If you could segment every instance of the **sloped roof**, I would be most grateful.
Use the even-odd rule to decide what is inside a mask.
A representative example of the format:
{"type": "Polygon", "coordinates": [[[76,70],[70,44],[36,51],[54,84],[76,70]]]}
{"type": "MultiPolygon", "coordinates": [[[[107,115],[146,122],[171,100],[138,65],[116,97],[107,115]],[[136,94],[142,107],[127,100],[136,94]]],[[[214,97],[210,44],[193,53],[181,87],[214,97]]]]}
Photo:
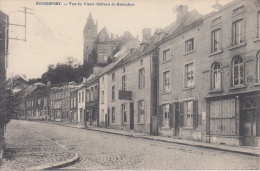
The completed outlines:
{"type": "Polygon", "coordinates": [[[87,29],[96,29],[96,26],[92,17],[91,11],[90,13],[87,20],[86,24],[84,28],[84,30],[87,29]]]}
{"type": "Polygon", "coordinates": [[[98,34],[96,41],[97,42],[101,42],[101,36],[105,35],[103,36],[105,36],[105,40],[103,41],[110,41],[111,39],[110,38],[106,27],[104,27],[98,34]]]}
{"type": "Polygon", "coordinates": [[[202,22],[203,15],[199,14],[198,11],[194,10],[192,11],[187,13],[180,22],[176,23],[174,21],[175,25],[172,24],[166,27],[164,30],[169,30],[169,32],[162,40],[155,44],[157,44],[157,45],[166,41],[177,35],[178,35],[182,32],[187,30],[202,22]]]}
{"type": "Polygon", "coordinates": [[[35,91],[34,91],[29,95],[28,96],[28,97],[32,97],[36,96],[37,97],[44,96],[48,96],[49,92],[50,92],[50,88],[44,87],[38,87],[40,88],[36,88],[35,91]]]}

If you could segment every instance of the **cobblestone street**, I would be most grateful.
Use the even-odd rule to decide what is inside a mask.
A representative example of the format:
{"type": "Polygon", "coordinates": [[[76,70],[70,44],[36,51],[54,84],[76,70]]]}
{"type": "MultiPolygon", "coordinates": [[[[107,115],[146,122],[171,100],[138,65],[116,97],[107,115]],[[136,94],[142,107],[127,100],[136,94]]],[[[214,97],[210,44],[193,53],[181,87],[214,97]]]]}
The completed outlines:
{"type": "Polygon", "coordinates": [[[81,160],[73,165],[65,167],[64,169],[151,169],[162,169],[166,170],[171,169],[233,169],[259,169],[259,157],[250,156],[228,152],[200,148],[150,140],[123,136],[82,129],[79,129],[45,123],[12,120],[7,129],[6,138],[8,143],[7,148],[16,149],[16,157],[12,160],[5,161],[1,168],[17,169],[19,168],[23,169],[29,167],[59,160],[62,158],[72,158],[71,154],[76,153],[80,154],[81,160]],[[69,153],[52,144],[52,142],[42,137],[47,137],[65,146],[72,153],[69,153]]]}

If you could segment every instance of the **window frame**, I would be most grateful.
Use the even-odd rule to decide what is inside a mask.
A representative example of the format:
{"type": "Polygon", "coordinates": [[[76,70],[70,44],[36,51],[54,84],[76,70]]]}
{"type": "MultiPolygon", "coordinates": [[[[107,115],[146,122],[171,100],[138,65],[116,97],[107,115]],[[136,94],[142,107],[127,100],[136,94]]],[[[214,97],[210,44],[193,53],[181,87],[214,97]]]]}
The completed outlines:
{"type": "Polygon", "coordinates": [[[125,103],[121,105],[122,111],[122,121],[123,123],[127,123],[127,107],[126,103],[125,103]]]}
{"type": "Polygon", "coordinates": [[[138,123],[140,124],[144,124],[145,122],[145,101],[143,100],[139,100],[138,103],[138,123]]]}
{"type": "Polygon", "coordinates": [[[234,87],[239,86],[243,86],[245,83],[245,72],[244,63],[244,59],[240,56],[235,56],[232,61],[232,86],[234,87]],[[238,77],[238,84],[235,84],[235,67],[239,68],[237,70],[237,71],[238,75],[237,73],[238,77]],[[234,64],[236,60],[237,59],[239,58],[242,59],[242,63],[234,64]],[[240,83],[241,79],[240,80],[241,74],[241,66],[242,68],[243,73],[243,77],[242,82],[244,83],[240,83]]]}
{"type": "Polygon", "coordinates": [[[184,81],[183,84],[184,82],[183,86],[184,84],[184,88],[191,88],[195,87],[195,62],[193,61],[191,61],[184,64],[184,78],[183,76],[184,81]],[[192,85],[188,85],[188,78],[187,80],[188,76],[187,78],[188,75],[187,70],[189,68],[186,68],[190,65],[192,65],[192,78],[193,82],[192,80],[192,85]]]}
{"type": "Polygon", "coordinates": [[[256,69],[257,77],[257,82],[260,83],[260,50],[257,55],[257,59],[256,57],[257,60],[256,65],[257,65],[256,69]]]}
{"type": "Polygon", "coordinates": [[[211,67],[211,90],[220,90],[222,87],[222,76],[221,72],[222,74],[221,68],[221,64],[218,62],[214,62],[211,67]],[[216,69],[214,68],[217,64],[219,66],[220,67],[216,69]],[[219,79],[219,82],[219,83],[215,80],[218,79],[219,79]],[[217,76],[215,78],[215,72],[217,76]],[[219,87],[215,86],[218,85],[219,85],[219,87]],[[219,75],[219,78],[218,77],[219,75]]]}
{"type": "Polygon", "coordinates": [[[112,77],[112,81],[115,81],[115,73],[112,73],[111,76],[112,77]]]}
{"type": "Polygon", "coordinates": [[[139,75],[138,84],[138,88],[141,89],[145,88],[145,68],[141,68],[141,70],[140,68],[138,73],[139,75]]]}
{"type": "Polygon", "coordinates": [[[116,122],[115,115],[115,107],[112,107],[111,110],[111,122],[114,123],[116,122]]]}
{"type": "Polygon", "coordinates": [[[221,29],[219,28],[212,30],[211,35],[211,53],[213,53],[221,51],[221,29]],[[215,33],[218,33],[217,40],[215,38],[215,33]],[[217,43],[215,43],[215,39],[217,41],[217,43]],[[214,47],[216,47],[216,51],[215,49],[214,47]]]}
{"type": "Polygon", "coordinates": [[[171,73],[170,69],[163,71],[162,75],[163,73],[163,93],[167,93],[171,92],[171,73]],[[167,84],[168,86],[167,85],[168,89],[166,89],[166,79],[168,80],[167,84]],[[166,76],[167,72],[169,76],[169,78],[166,78],[166,76]]]}
{"type": "Polygon", "coordinates": [[[191,38],[185,41],[185,54],[192,52],[195,50],[195,41],[194,37],[191,38]],[[192,44],[192,48],[190,50],[189,47],[190,47],[189,42],[192,42],[191,46],[192,44]]]}
{"type": "Polygon", "coordinates": [[[111,98],[113,102],[115,99],[115,85],[112,86],[111,95],[112,95],[111,98]]]}
{"type": "Polygon", "coordinates": [[[232,46],[237,46],[242,44],[245,43],[245,31],[244,20],[245,19],[241,18],[233,22],[232,23],[232,46]],[[239,29],[238,27],[239,33],[237,33],[237,32],[237,24],[239,24],[239,29]],[[242,30],[241,28],[242,26],[242,30]]]}
{"type": "Polygon", "coordinates": [[[125,91],[127,90],[127,83],[126,79],[127,81],[127,76],[125,75],[123,76],[122,77],[122,90],[125,91]]]}
{"type": "Polygon", "coordinates": [[[162,63],[167,62],[171,60],[171,53],[170,48],[163,50],[162,58],[163,56],[162,60],[162,63]],[[167,57],[167,53],[169,53],[168,55],[167,57]]]}

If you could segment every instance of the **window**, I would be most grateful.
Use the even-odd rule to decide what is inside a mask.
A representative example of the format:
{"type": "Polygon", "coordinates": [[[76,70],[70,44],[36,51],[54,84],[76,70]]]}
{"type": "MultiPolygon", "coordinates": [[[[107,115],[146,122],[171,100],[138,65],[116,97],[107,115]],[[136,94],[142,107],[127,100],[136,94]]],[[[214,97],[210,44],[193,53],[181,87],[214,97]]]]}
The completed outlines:
{"type": "Polygon", "coordinates": [[[163,107],[163,127],[169,127],[169,104],[164,104],[163,107]]]}
{"type": "Polygon", "coordinates": [[[235,57],[235,59],[233,61],[233,86],[242,85],[244,84],[244,65],[242,57],[238,56],[239,57],[235,57]]]}
{"type": "Polygon", "coordinates": [[[74,107],[76,107],[76,97],[74,97],[74,107]]]}
{"type": "Polygon", "coordinates": [[[112,123],[115,123],[115,107],[112,107],[112,123]]]}
{"type": "Polygon", "coordinates": [[[82,102],[84,102],[84,91],[82,91],[82,102]]]}
{"type": "Polygon", "coordinates": [[[38,105],[42,104],[41,103],[41,99],[38,99],[38,105]]]}
{"type": "Polygon", "coordinates": [[[257,79],[260,84],[260,53],[259,51],[257,58],[257,78],[259,79],[257,79]]]}
{"type": "Polygon", "coordinates": [[[94,89],[95,88],[91,87],[90,92],[90,101],[93,101],[94,97],[94,89]]]}
{"type": "Polygon", "coordinates": [[[126,80],[126,76],[122,76],[122,90],[125,91],[126,91],[126,85],[127,87],[126,80]]]}
{"type": "Polygon", "coordinates": [[[140,60],[140,65],[143,65],[143,59],[140,60]]]}
{"type": "Polygon", "coordinates": [[[101,94],[101,102],[103,105],[104,101],[104,91],[102,91],[101,94]]]}
{"type": "Polygon", "coordinates": [[[123,67],[123,73],[125,73],[125,67],[123,67]]]}
{"type": "Polygon", "coordinates": [[[165,71],[167,72],[163,72],[163,92],[166,93],[164,92],[169,92],[170,90],[170,71],[165,71]]]}
{"type": "Polygon", "coordinates": [[[79,92],[79,103],[81,103],[81,92],[79,92]]]}
{"type": "Polygon", "coordinates": [[[220,64],[216,62],[212,65],[212,87],[213,91],[215,89],[221,89],[221,73],[220,64]]]}
{"type": "Polygon", "coordinates": [[[138,102],[138,123],[144,123],[144,119],[145,115],[144,117],[145,112],[144,105],[144,100],[142,100],[138,102]]]}
{"type": "Polygon", "coordinates": [[[244,6],[241,6],[233,10],[233,14],[234,16],[239,14],[245,11],[244,6]]]}
{"type": "Polygon", "coordinates": [[[233,24],[232,31],[232,44],[233,46],[238,45],[244,42],[244,23],[242,19],[237,21],[236,20],[233,24]]]}
{"type": "Polygon", "coordinates": [[[211,135],[236,135],[236,110],[236,106],[235,99],[229,99],[227,100],[215,101],[211,101],[209,107],[210,105],[210,118],[209,116],[210,122],[210,128],[209,130],[211,135]]]}
{"type": "Polygon", "coordinates": [[[194,38],[192,38],[186,41],[185,42],[185,53],[186,53],[190,52],[194,50],[194,38]]]}
{"type": "Polygon", "coordinates": [[[221,23],[222,21],[221,17],[219,17],[217,18],[212,20],[212,25],[215,25],[221,23]]]}
{"type": "Polygon", "coordinates": [[[193,119],[194,115],[193,117],[195,110],[194,112],[193,105],[193,101],[187,101],[185,102],[184,103],[184,111],[185,109],[184,114],[185,114],[184,117],[184,126],[187,127],[193,127],[193,119]]]}
{"type": "Polygon", "coordinates": [[[47,98],[44,98],[44,106],[47,106],[47,98]]]}
{"type": "Polygon", "coordinates": [[[112,100],[115,100],[115,86],[112,86],[112,100]]]}
{"type": "Polygon", "coordinates": [[[163,53],[163,62],[169,61],[171,58],[170,53],[170,49],[166,49],[168,50],[164,50],[163,53]]]}
{"type": "Polygon", "coordinates": [[[220,51],[220,29],[219,29],[212,31],[211,38],[211,53],[213,53],[219,51],[220,51]]]}
{"type": "Polygon", "coordinates": [[[139,89],[141,89],[145,87],[145,70],[144,69],[145,68],[139,70],[139,89]]]}
{"type": "Polygon", "coordinates": [[[116,80],[115,79],[115,73],[112,73],[112,81],[116,80]]]}
{"type": "Polygon", "coordinates": [[[185,67],[185,83],[184,81],[185,87],[193,87],[194,85],[194,63],[188,63],[190,64],[186,64],[185,67]]]}
{"type": "Polygon", "coordinates": [[[70,105],[72,109],[74,105],[73,104],[73,98],[71,98],[70,105]]]}
{"type": "Polygon", "coordinates": [[[127,121],[127,117],[126,108],[126,104],[122,104],[122,117],[123,123],[126,123],[127,121]]]}
{"type": "Polygon", "coordinates": [[[258,21],[257,22],[257,26],[258,38],[260,38],[260,11],[258,11],[257,16],[258,21]]]}

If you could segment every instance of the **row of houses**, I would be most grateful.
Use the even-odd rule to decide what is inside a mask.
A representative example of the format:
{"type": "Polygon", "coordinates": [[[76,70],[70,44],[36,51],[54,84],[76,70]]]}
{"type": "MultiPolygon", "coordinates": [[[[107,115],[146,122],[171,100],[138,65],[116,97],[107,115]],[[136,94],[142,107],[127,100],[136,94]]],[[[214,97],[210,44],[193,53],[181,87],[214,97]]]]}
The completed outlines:
{"type": "MultiPolygon", "coordinates": [[[[142,40],[137,47],[130,48],[128,53],[120,57],[115,61],[103,68],[95,68],[93,74],[84,82],[80,85],[74,85],[70,88],[65,86],[55,89],[51,88],[52,96],[46,97],[49,114],[46,115],[49,119],[82,123],[88,126],[96,126],[138,132],[155,135],[173,137],[211,143],[218,143],[236,146],[260,146],[260,0],[235,0],[223,6],[218,4],[214,5],[215,11],[205,15],[201,15],[195,10],[189,12],[187,6],[180,5],[177,9],[177,17],[175,21],[164,28],[157,28],[153,34],[149,28],[144,28],[142,40]],[[69,96],[68,101],[64,99],[69,96]],[[65,91],[68,91],[67,97],[65,91]]],[[[37,98],[32,104],[37,103],[37,98]]]]}

